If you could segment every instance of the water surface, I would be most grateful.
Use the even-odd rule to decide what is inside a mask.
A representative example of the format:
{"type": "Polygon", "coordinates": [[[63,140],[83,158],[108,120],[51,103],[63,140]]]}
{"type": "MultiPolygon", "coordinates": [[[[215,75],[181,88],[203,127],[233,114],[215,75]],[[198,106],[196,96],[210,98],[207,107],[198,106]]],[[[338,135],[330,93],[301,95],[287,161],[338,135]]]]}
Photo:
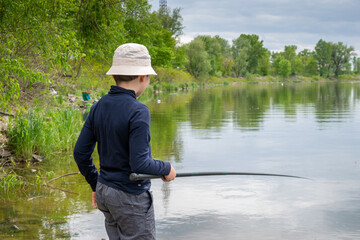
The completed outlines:
{"type": "MultiPolygon", "coordinates": [[[[154,158],[170,161],[178,172],[217,171],[232,171],[289,174],[307,177],[313,180],[294,179],[275,177],[237,176],[227,176],[179,178],[169,184],[154,179],[152,188],[155,198],[155,213],[158,239],[214,239],[360,239],[360,148],[360,83],[312,83],[308,84],[270,84],[233,86],[205,89],[179,94],[158,95],[146,103],[152,112],[151,144],[154,158]]],[[[56,182],[56,187],[69,190],[75,194],[65,192],[54,189],[44,192],[43,197],[8,201],[1,206],[1,220],[4,224],[0,229],[4,239],[98,239],[106,237],[102,213],[91,208],[91,190],[81,176],[70,176],[56,182]],[[19,226],[23,231],[10,230],[13,224],[19,226]]],[[[77,171],[71,155],[59,157],[58,163],[40,166],[45,169],[57,168],[58,175],[77,171]]]]}

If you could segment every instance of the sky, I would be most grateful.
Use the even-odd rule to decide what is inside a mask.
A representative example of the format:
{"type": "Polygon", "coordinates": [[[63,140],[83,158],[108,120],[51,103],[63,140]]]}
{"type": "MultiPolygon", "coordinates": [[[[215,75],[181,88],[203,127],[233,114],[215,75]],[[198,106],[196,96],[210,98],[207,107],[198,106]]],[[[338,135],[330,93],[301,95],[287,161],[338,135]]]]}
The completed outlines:
{"type": "MultiPolygon", "coordinates": [[[[342,42],[348,46],[352,46],[356,49],[357,57],[360,57],[360,0],[167,0],[167,6],[172,9],[177,8],[181,8],[181,14],[183,18],[183,34],[180,38],[180,43],[186,43],[191,41],[195,37],[199,35],[208,35],[213,36],[217,35],[231,42],[242,34],[255,34],[259,36],[266,48],[272,51],[283,51],[285,45],[296,45],[299,51],[305,49],[309,49],[313,50],[317,42],[322,39],[328,42],[342,42]]],[[[149,0],[153,10],[159,9],[159,0],[149,0]]]]}

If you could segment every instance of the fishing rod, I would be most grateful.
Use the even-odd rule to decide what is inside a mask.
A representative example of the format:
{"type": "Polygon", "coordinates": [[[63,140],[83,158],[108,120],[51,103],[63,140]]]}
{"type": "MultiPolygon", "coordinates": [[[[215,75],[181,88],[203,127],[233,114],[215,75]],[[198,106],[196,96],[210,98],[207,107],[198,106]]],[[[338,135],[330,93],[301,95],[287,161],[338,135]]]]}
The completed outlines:
{"type": "MultiPolygon", "coordinates": [[[[208,176],[229,175],[237,175],[258,176],[264,176],[283,177],[294,178],[305,179],[309,179],[307,178],[298,176],[288,175],[279,174],[261,173],[240,172],[192,172],[190,173],[178,173],[176,174],[176,178],[181,177],[191,177],[208,176]]],[[[154,179],[163,178],[163,176],[159,175],[139,174],[135,173],[131,173],[129,177],[130,181],[137,181],[141,180],[154,179]]]]}

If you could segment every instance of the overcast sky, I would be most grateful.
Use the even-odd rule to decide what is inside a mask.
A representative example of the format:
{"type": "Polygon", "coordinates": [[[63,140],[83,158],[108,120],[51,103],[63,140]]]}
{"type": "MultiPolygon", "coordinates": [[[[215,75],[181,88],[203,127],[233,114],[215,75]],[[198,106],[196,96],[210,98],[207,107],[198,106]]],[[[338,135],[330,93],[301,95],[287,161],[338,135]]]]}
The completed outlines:
{"type": "MultiPolygon", "coordinates": [[[[264,42],[264,46],[270,50],[275,51],[283,50],[285,45],[297,45],[299,50],[306,48],[313,50],[317,42],[321,39],[332,42],[338,42],[340,41],[349,46],[353,46],[360,57],[360,0],[167,0],[167,6],[173,9],[177,7],[181,7],[181,14],[183,18],[184,33],[181,37],[181,42],[188,42],[198,35],[209,35],[213,36],[217,35],[231,42],[241,34],[257,34],[264,42]]],[[[155,11],[159,6],[159,0],[148,0],[155,11]]]]}

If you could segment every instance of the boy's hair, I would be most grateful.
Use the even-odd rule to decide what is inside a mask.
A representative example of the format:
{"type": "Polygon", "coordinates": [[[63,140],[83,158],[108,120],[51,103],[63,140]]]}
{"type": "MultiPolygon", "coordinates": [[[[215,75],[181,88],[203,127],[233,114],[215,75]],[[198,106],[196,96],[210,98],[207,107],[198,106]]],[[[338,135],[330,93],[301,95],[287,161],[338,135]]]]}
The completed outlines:
{"type": "Polygon", "coordinates": [[[117,84],[120,82],[126,82],[131,81],[137,78],[139,76],[134,76],[118,75],[113,75],[113,77],[117,84]]]}

